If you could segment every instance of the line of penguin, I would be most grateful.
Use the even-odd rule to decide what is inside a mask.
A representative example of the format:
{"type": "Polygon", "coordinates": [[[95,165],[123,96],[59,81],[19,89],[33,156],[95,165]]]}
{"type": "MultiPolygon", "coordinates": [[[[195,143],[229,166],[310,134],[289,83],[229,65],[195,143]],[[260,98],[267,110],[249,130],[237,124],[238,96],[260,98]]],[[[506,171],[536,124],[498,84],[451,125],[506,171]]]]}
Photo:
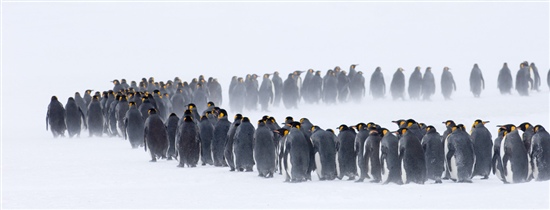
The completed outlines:
{"type": "MultiPolygon", "coordinates": [[[[485,126],[488,121],[476,120],[468,133],[465,126],[449,120],[444,122],[446,129],[442,136],[433,126],[417,123],[414,119],[393,121],[399,128],[393,132],[374,123],[361,123],[351,126],[343,124],[338,127],[338,135],[331,129],[322,129],[303,117],[297,122],[290,116],[286,118],[283,127],[279,126],[274,117],[265,116],[254,126],[249,118],[236,113],[233,123],[229,121],[227,111],[218,107],[210,100],[201,114],[195,103],[187,103],[181,117],[174,111],[166,118],[161,115],[160,106],[169,97],[160,98],[160,91],[154,90],[152,95],[146,90],[140,100],[136,89],[129,87],[117,91],[118,102],[107,102],[115,92],[111,90],[100,102],[98,92],[93,96],[85,114],[73,98],[69,98],[65,108],[54,95],[48,107],[46,130],[50,126],[54,137],[63,136],[66,129],[70,137],[79,136],[82,123],[90,132],[90,136],[106,134],[113,136],[121,135],[130,142],[132,148],[144,147],[145,151],[149,150],[152,163],[159,159],[178,160],[178,167],[196,167],[198,163],[230,168],[230,171],[252,171],[255,165],[259,176],[269,178],[278,172],[284,176],[286,182],[300,182],[312,180],[311,175],[314,171],[321,180],[347,179],[362,182],[366,179],[376,183],[389,183],[404,184],[412,182],[422,184],[429,179],[441,184],[443,179],[450,179],[457,182],[472,182],[473,176],[481,176],[486,180],[491,172],[505,183],[519,183],[532,180],[543,181],[550,179],[550,134],[540,125],[533,126],[527,122],[517,126],[510,124],[498,126],[498,136],[493,143],[491,134],[485,126]],[[149,99],[156,100],[156,107],[149,99]],[[127,105],[127,111],[120,107],[127,105]],[[115,118],[110,118],[114,111],[115,118]],[[137,101],[142,101],[138,107],[137,101]]],[[[195,91],[200,90],[200,81],[195,91]]],[[[118,81],[114,81],[115,87],[119,85],[118,81]]]]}
{"type": "MultiPolygon", "coordinates": [[[[287,78],[283,81],[277,70],[272,74],[264,74],[261,85],[259,85],[257,74],[248,74],[245,78],[233,76],[229,88],[230,110],[241,113],[244,109],[257,111],[259,103],[261,111],[267,111],[270,105],[278,107],[282,101],[285,108],[289,109],[297,107],[302,98],[306,104],[317,104],[321,102],[328,104],[345,103],[349,101],[360,102],[366,95],[365,80],[362,72],[355,69],[358,64],[351,64],[348,74],[337,65],[334,70],[330,69],[321,78],[321,71],[308,70],[302,82],[301,75],[304,71],[296,71],[289,73],[287,78]]],[[[536,64],[525,61],[520,64],[520,68],[516,74],[516,82],[514,86],[512,74],[505,62],[498,74],[497,87],[502,94],[512,94],[512,88],[515,88],[519,95],[528,96],[530,91],[539,91],[541,80],[536,64]]],[[[409,78],[407,92],[411,100],[429,100],[435,93],[436,86],[434,76],[431,71],[431,67],[427,67],[423,75],[420,67],[416,67],[409,78]]],[[[386,86],[381,68],[377,67],[372,74],[370,81],[369,93],[375,99],[385,98],[386,86]]],[[[405,100],[405,77],[403,68],[398,68],[393,75],[389,89],[394,100],[399,99],[405,100]]],[[[481,70],[478,64],[474,64],[469,76],[470,90],[475,97],[480,97],[481,93],[485,88],[485,81],[481,70]]],[[[457,87],[449,67],[444,67],[441,77],[441,92],[445,100],[449,100],[457,87]]],[[[550,88],[550,70],[547,77],[547,83],[550,88]]]]}

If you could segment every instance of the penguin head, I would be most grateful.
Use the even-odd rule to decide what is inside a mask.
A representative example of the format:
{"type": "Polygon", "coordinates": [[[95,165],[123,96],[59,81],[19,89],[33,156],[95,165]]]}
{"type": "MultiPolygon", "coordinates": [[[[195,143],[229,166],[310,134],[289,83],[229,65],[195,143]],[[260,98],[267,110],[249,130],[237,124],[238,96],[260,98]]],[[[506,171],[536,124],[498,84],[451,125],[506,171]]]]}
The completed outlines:
{"type": "MultiPolygon", "coordinates": [[[[94,101],[99,101],[99,96],[98,95],[94,95],[92,99],[94,101]]],[[[56,99],[57,101],[57,98],[56,99]]],[[[52,98],[52,100],[53,100],[53,99],[52,98]]]]}
{"type": "Polygon", "coordinates": [[[408,129],[406,128],[401,128],[399,129],[394,133],[400,137],[404,136],[408,131],[408,129]]]}
{"type": "Polygon", "coordinates": [[[148,81],[150,83],[154,83],[154,77],[150,77],[148,81]]]}
{"type": "Polygon", "coordinates": [[[444,71],[449,71],[450,70],[449,67],[445,66],[444,69],[444,71]]]}
{"type": "Polygon", "coordinates": [[[245,122],[250,122],[250,119],[247,117],[243,117],[242,120],[243,124],[245,122]]]}
{"type": "Polygon", "coordinates": [[[319,126],[315,125],[313,125],[310,130],[311,133],[313,133],[321,129],[319,126]]]}
{"type": "Polygon", "coordinates": [[[418,123],[416,121],[412,119],[408,119],[406,122],[406,127],[409,128],[414,125],[418,123]]]}
{"type": "Polygon", "coordinates": [[[343,124],[341,125],[337,128],[340,132],[341,131],[349,130],[349,127],[347,125],[343,124]]]}
{"type": "Polygon", "coordinates": [[[58,101],[58,100],[57,96],[52,96],[51,99],[52,103],[54,101],[58,101]]]}
{"type": "Polygon", "coordinates": [[[163,94],[164,98],[170,99],[168,98],[170,97],[169,93],[165,93],[163,94]]]}
{"type": "Polygon", "coordinates": [[[433,133],[437,132],[436,128],[434,126],[430,125],[426,127],[426,133],[433,133]]]}
{"type": "Polygon", "coordinates": [[[238,80],[239,83],[244,83],[244,81],[242,77],[239,77],[238,80]]]}
{"type": "Polygon", "coordinates": [[[352,69],[356,69],[354,68],[360,64],[351,64],[350,69],[351,70],[352,69]]]}
{"type": "Polygon", "coordinates": [[[402,127],[406,122],[406,120],[402,119],[398,119],[400,120],[392,121],[392,122],[397,124],[399,126],[397,127],[402,127]]]}
{"type": "Polygon", "coordinates": [[[537,133],[540,131],[545,131],[545,128],[541,125],[536,125],[534,128],[534,132],[537,133]]]}
{"type": "Polygon", "coordinates": [[[532,68],[536,68],[534,62],[531,62],[530,67],[532,68]]]}
{"type": "Polygon", "coordinates": [[[177,117],[177,114],[176,113],[172,113],[168,116],[171,117],[177,117]]]}
{"type": "Polygon", "coordinates": [[[208,114],[204,114],[206,115],[201,116],[200,121],[203,121],[208,120],[208,114]]]}
{"type": "Polygon", "coordinates": [[[424,129],[428,126],[424,123],[418,123],[418,124],[421,129],[424,129]]]}
{"type": "Polygon", "coordinates": [[[131,107],[135,106],[135,102],[134,101],[130,101],[129,103],[129,107],[131,107]]]}
{"type": "Polygon", "coordinates": [[[187,108],[190,110],[194,109],[196,106],[194,103],[191,103],[187,105],[187,108]]]}
{"type": "Polygon", "coordinates": [[[192,111],[188,109],[184,111],[184,115],[186,115],[187,117],[187,115],[191,116],[192,115],[192,111]]]}
{"type": "Polygon", "coordinates": [[[289,123],[288,126],[292,128],[302,129],[301,128],[301,123],[299,122],[294,121],[294,122],[289,123]]]}
{"type": "Polygon", "coordinates": [[[216,105],[211,101],[210,100],[207,104],[207,107],[213,107],[216,105]]]}
{"type": "Polygon", "coordinates": [[[416,71],[420,72],[421,68],[420,66],[416,66],[414,71],[416,71]]]}
{"type": "Polygon", "coordinates": [[[380,128],[379,131],[379,132],[382,137],[387,135],[391,133],[388,129],[384,128],[380,128]]]}
{"type": "Polygon", "coordinates": [[[452,120],[448,120],[442,123],[445,124],[447,128],[451,128],[456,125],[454,121],[452,120]]]}
{"type": "Polygon", "coordinates": [[[262,120],[258,120],[258,128],[260,126],[264,126],[265,125],[265,121],[261,119],[262,120]]]}
{"type": "Polygon", "coordinates": [[[244,117],[240,114],[237,114],[234,116],[234,120],[240,120],[244,117]]]}
{"type": "Polygon", "coordinates": [[[269,78],[270,74],[266,74],[268,73],[264,74],[263,78],[267,78],[265,79],[269,78]]]}
{"type": "Polygon", "coordinates": [[[475,63],[473,68],[477,68],[475,69],[479,68],[477,63],[475,63]]]}
{"type": "Polygon", "coordinates": [[[334,130],[333,130],[329,128],[330,129],[327,129],[325,130],[331,133],[334,134],[334,130]]]}
{"type": "Polygon", "coordinates": [[[261,120],[265,122],[267,122],[269,118],[269,116],[265,115],[263,116],[262,116],[261,120]]]}
{"type": "Polygon", "coordinates": [[[268,119],[271,123],[276,124],[276,121],[274,117],[269,117],[269,119],[268,119]]]}
{"type": "Polygon", "coordinates": [[[278,134],[282,137],[286,136],[286,134],[287,136],[289,132],[290,131],[284,128],[279,128],[281,129],[273,130],[273,132],[278,134]]]}
{"type": "Polygon", "coordinates": [[[289,123],[294,121],[293,118],[294,117],[288,116],[285,118],[285,123],[289,123]]]}
{"type": "Polygon", "coordinates": [[[131,81],[131,86],[137,86],[137,83],[135,81],[131,81]]]}
{"type": "Polygon", "coordinates": [[[74,102],[75,101],[73,97],[69,97],[68,100],[68,102],[74,102]]]}
{"type": "Polygon", "coordinates": [[[359,123],[355,126],[358,131],[362,130],[367,128],[367,125],[366,124],[361,122],[362,123],[359,123]]]}
{"type": "Polygon", "coordinates": [[[526,122],[523,123],[516,127],[523,131],[525,131],[530,128],[532,128],[532,125],[530,123],[526,122]]]}
{"type": "Polygon", "coordinates": [[[427,67],[426,70],[426,72],[431,72],[431,67],[427,67]]]}
{"type": "Polygon", "coordinates": [[[375,70],[375,72],[380,72],[381,71],[381,67],[377,67],[375,70]]]}
{"type": "Polygon", "coordinates": [[[120,84],[120,83],[116,78],[114,81],[113,79],[113,84],[116,85],[120,84]]]}
{"type": "Polygon", "coordinates": [[[191,116],[184,116],[184,117],[183,121],[186,122],[193,122],[193,117],[191,116]]]}
{"type": "Polygon", "coordinates": [[[501,127],[502,128],[508,133],[516,130],[518,128],[515,125],[511,124],[507,124],[503,125],[497,125],[497,127],[501,127]]]}
{"type": "Polygon", "coordinates": [[[300,120],[300,124],[301,123],[307,122],[305,123],[309,122],[309,119],[305,118],[301,118],[300,120]]]}
{"type": "Polygon", "coordinates": [[[152,108],[148,110],[148,115],[150,116],[157,113],[156,109],[152,108]]]}
{"type": "Polygon", "coordinates": [[[223,118],[227,116],[227,111],[225,109],[221,109],[219,110],[218,119],[219,119],[223,118]]]}
{"type": "Polygon", "coordinates": [[[489,121],[483,121],[480,119],[476,119],[473,124],[472,127],[473,128],[479,125],[486,125],[484,124],[491,122],[489,121]]]}
{"type": "Polygon", "coordinates": [[[398,71],[403,72],[404,70],[404,69],[400,67],[399,66],[398,71]]]}
{"type": "Polygon", "coordinates": [[[276,70],[273,74],[274,76],[278,76],[279,74],[278,70],[277,72],[276,70]]]}

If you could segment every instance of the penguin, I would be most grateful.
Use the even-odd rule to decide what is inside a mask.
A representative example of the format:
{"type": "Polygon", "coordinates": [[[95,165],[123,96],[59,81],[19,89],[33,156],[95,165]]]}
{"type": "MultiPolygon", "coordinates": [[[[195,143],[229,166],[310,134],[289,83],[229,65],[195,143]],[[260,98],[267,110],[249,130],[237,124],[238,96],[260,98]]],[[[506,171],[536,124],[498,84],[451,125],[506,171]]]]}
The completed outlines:
{"type": "MultiPolygon", "coordinates": [[[[527,152],[528,156],[528,159],[529,163],[531,163],[531,160],[529,155],[531,152],[532,136],[536,133],[534,132],[534,128],[529,122],[525,122],[516,127],[523,132],[522,137],[523,143],[527,152]]],[[[532,164],[528,164],[528,172],[528,176],[527,181],[529,181],[533,178],[532,175],[532,164]]]]}
{"type": "Polygon", "coordinates": [[[373,97],[375,99],[383,98],[385,94],[386,90],[385,82],[384,79],[383,74],[380,67],[377,67],[373,73],[371,77],[370,84],[370,93],[373,97]]]}
{"type": "Polygon", "coordinates": [[[361,182],[366,178],[370,178],[367,173],[367,170],[366,165],[364,162],[363,151],[365,146],[365,142],[368,136],[369,136],[369,132],[367,124],[363,123],[359,123],[355,126],[352,126],[352,128],[356,129],[357,133],[355,137],[355,147],[357,163],[360,175],[360,178],[355,182],[361,182]]]}
{"type": "Polygon", "coordinates": [[[397,120],[391,122],[397,124],[398,128],[405,128],[407,127],[407,123],[406,123],[407,121],[403,119],[401,119],[397,120]]]}
{"type": "Polygon", "coordinates": [[[456,91],[456,84],[454,80],[453,76],[448,67],[444,67],[444,69],[441,78],[441,90],[445,100],[449,100],[451,99],[450,96],[451,96],[453,91],[456,91]]]}
{"type": "Polygon", "coordinates": [[[175,93],[174,93],[170,99],[171,101],[173,111],[172,112],[176,114],[178,117],[178,118],[182,116],[186,108],[186,102],[183,94],[183,90],[180,88],[178,88],[175,93]]]}
{"type": "Polygon", "coordinates": [[[511,94],[511,90],[513,86],[513,80],[511,72],[509,68],[508,67],[507,63],[504,63],[502,68],[499,72],[497,82],[497,86],[501,94],[511,94]]]}
{"type": "Polygon", "coordinates": [[[313,144],[314,150],[314,160],[316,167],[316,172],[318,176],[319,180],[333,180],[337,177],[338,173],[336,167],[336,144],[335,146],[336,139],[334,135],[328,131],[326,131],[317,126],[313,126],[311,129],[312,131],[311,140],[313,144]]]}
{"type": "Polygon", "coordinates": [[[206,108],[206,107],[208,100],[208,96],[202,84],[200,83],[198,83],[196,89],[193,94],[193,103],[197,105],[196,107],[198,113],[202,113],[206,108]]]}
{"type": "Polygon", "coordinates": [[[160,116],[163,121],[165,121],[168,116],[168,112],[171,110],[168,110],[168,105],[164,103],[162,94],[160,90],[155,90],[152,95],[152,99],[153,97],[156,103],[157,114],[160,116]]]}
{"type": "Polygon", "coordinates": [[[519,135],[517,127],[508,123],[507,125],[500,125],[499,127],[505,128],[505,130],[500,146],[499,154],[497,154],[497,165],[502,167],[496,167],[500,175],[499,179],[505,183],[521,183],[526,181],[528,177],[528,159],[527,152],[525,148],[520,135],[519,135]]]}
{"type": "Polygon", "coordinates": [[[214,133],[214,127],[206,115],[203,115],[200,120],[199,124],[198,125],[200,138],[201,140],[201,159],[202,165],[213,165],[212,152],[212,145],[214,133]]]}
{"type": "Polygon", "coordinates": [[[531,90],[536,90],[538,93],[541,82],[540,76],[538,70],[538,69],[533,62],[530,65],[530,70],[532,73],[533,79],[532,77],[533,82],[531,88],[531,90]]]}
{"type": "Polygon", "coordinates": [[[83,99],[85,103],[84,105],[85,105],[86,110],[87,112],[87,107],[88,107],[92,100],[91,92],[94,90],[89,90],[89,89],[85,91],[84,94],[83,99]]]}
{"type": "Polygon", "coordinates": [[[235,171],[234,147],[234,139],[236,131],[238,127],[241,123],[242,118],[243,118],[241,114],[236,114],[234,118],[234,120],[229,129],[227,133],[227,140],[225,145],[224,156],[226,161],[230,168],[230,171],[235,171]]]}
{"type": "Polygon", "coordinates": [[[50,103],[48,106],[46,120],[46,130],[48,130],[50,125],[53,137],[56,138],[59,136],[64,137],[64,134],[67,129],[66,122],[65,124],[66,113],[65,109],[61,103],[56,96],[52,96],[51,99],[50,103]]]}
{"type": "Polygon", "coordinates": [[[283,93],[283,81],[281,77],[279,76],[279,72],[277,71],[275,71],[271,80],[272,80],[274,92],[274,98],[273,105],[276,107],[278,107],[280,103],[283,93]]]}
{"type": "Polygon", "coordinates": [[[431,71],[431,67],[427,67],[422,79],[422,84],[421,88],[422,98],[424,100],[430,100],[431,94],[432,96],[435,92],[435,80],[433,75],[431,71]]]}
{"type": "Polygon", "coordinates": [[[88,106],[87,117],[87,122],[89,134],[90,138],[91,137],[95,135],[101,137],[103,133],[103,125],[104,121],[102,111],[101,105],[99,100],[99,96],[95,95],[92,98],[92,100],[88,106]]]}
{"type": "Polygon", "coordinates": [[[445,157],[444,148],[443,144],[440,139],[441,137],[437,131],[435,127],[431,125],[427,127],[427,131],[422,139],[421,143],[424,151],[424,155],[426,163],[426,173],[427,179],[431,179],[435,181],[435,183],[442,183],[441,178],[445,169],[444,165],[445,157]]]}
{"type": "Polygon", "coordinates": [[[420,99],[420,97],[422,89],[423,80],[421,71],[419,66],[417,66],[411,75],[409,79],[408,93],[411,100],[416,100],[420,99]]]}
{"type": "Polygon", "coordinates": [[[257,129],[256,129],[253,137],[254,141],[253,146],[254,158],[256,165],[259,177],[272,178],[276,168],[276,154],[274,138],[274,134],[270,128],[266,124],[263,120],[259,120],[257,129]]]}
{"type": "Polygon", "coordinates": [[[323,81],[323,101],[327,104],[336,104],[338,93],[338,80],[337,80],[335,72],[331,70],[328,70],[326,75],[324,76],[323,81]]]}
{"type": "Polygon", "coordinates": [[[145,126],[143,118],[140,111],[136,108],[135,102],[130,102],[129,104],[129,108],[125,116],[124,120],[124,124],[127,140],[128,138],[132,148],[137,148],[138,146],[142,146],[144,142],[144,126],[145,126]]]}
{"type": "Polygon", "coordinates": [[[123,89],[123,88],[120,82],[118,82],[120,81],[116,79],[112,81],[114,86],[112,90],[115,92],[118,92],[123,89]]]}
{"type": "Polygon", "coordinates": [[[532,82],[530,76],[529,67],[527,61],[524,62],[520,64],[520,69],[517,73],[516,76],[516,80],[515,87],[518,92],[520,96],[528,96],[529,94],[529,87],[532,82]]]}
{"type": "Polygon", "coordinates": [[[129,108],[129,103],[126,95],[122,95],[119,100],[115,107],[115,118],[117,122],[118,128],[118,133],[121,133],[123,138],[126,138],[126,133],[124,129],[124,119],[125,115],[129,108]]]}
{"type": "Polygon", "coordinates": [[[167,153],[170,143],[168,137],[168,133],[163,121],[160,115],[156,111],[156,109],[150,109],[148,113],[149,115],[147,119],[144,124],[144,149],[146,152],[148,147],[151,157],[151,162],[156,162],[157,158],[167,159],[167,153]]]}
{"type": "Polygon", "coordinates": [[[261,111],[268,111],[268,106],[273,103],[274,97],[273,88],[273,84],[271,80],[269,78],[270,74],[264,74],[263,78],[258,94],[258,100],[260,104],[261,108],[261,111]]]}
{"type": "Polygon", "coordinates": [[[370,176],[372,178],[371,182],[375,183],[379,183],[381,180],[381,176],[380,153],[380,142],[382,138],[376,126],[369,126],[369,135],[366,140],[364,145],[363,154],[363,161],[365,165],[366,171],[370,176]]]}
{"type": "Polygon", "coordinates": [[[550,180],[550,134],[546,131],[544,127],[540,125],[536,125],[534,128],[535,133],[532,138],[532,142],[529,156],[530,156],[532,168],[533,168],[533,178],[537,181],[545,181],[550,180]]]}
{"type": "Polygon", "coordinates": [[[403,72],[403,68],[399,67],[393,75],[390,85],[390,91],[394,100],[400,99],[404,100],[405,98],[405,76],[403,72]]]}
{"type": "Polygon", "coordinates": [[[310,141],[311,133],[311,129],[314,125],[306,118],[301,118],[300,121],[300,129],[308,141],[307,141],[310,154],[310,160],[313,160],[309,162],[309,167],[306,175],[308,180],[311,180],[311,172],[315,170],[315,162],[313,161],[314,157],[314,150],[312,142],[310,141]]]}
{"type": "Polygon", "coordinates": [[[245,88],[246,92],[245,101],[245,108],[248,110],[253,111],[257,110],[257,106],[258,102],[259,94],[258,88],[257,81],[254,76],[256,74],[248,76],[247,74],[247,78],[245,81],[245,88]]]}
{"type": "MultiPolygon", "coordinates": [[[[350,97],[353,102],[360,103],[366,92],[365,83],[365,79],[362,71],[358,71],[358,72],[354,74],[354,76],[350,78],[349,86],[350,92],[350,97]]],[[[320,71],[319,73],[319,78],[320,76],[320,71]]]]}
{"type": "Polygon", "coordinates": [[[304,102],[309,103],[311,103],[311,97],[312,95],[310,91],[311,91],[311,81],[314,75],[314,70],[312,69],[308,69],[305,77],[302,84],[302,88],[299,90],[301,91],[300,94],[303,98],[304,102]]]}
{"type": "Polygon", "coordinates": [[[178,157],[176,156],[177,152],[175,144],[176,146],[176,134],[178,127],[179,118],[175,113],[171,113],[166,122],[165,123],[166,128],[168,136],[169,144],[169,146],[167,152],[167,160],[173,160],[171,159],[178,157]]]}
{"type": "Polygon", "coordinates": [[[243,111],[245,105],[246,89],[243,78],[238,77],[238,80],[237,85],[236,83],[232,93],[229,94],[233,95],[230,97],[233,99],[230,99],[233,104],[232,110],[239,113],[243,111]]]}
{"type": "Polygon", "coordinates": [[[471,183],[472,174],[476,160],[474,149],[474,146],[469,135],[465,130],[465,127],[461,124],[460,124],[452,128],[453,131],[447,138],[444,146],[445,150],[445,157],[446,165],[449,171],[450,171],[451,179],[456,182],[460,182],[471,183]]]}
{"type": "Polygon", "coordinates": [[[321,76],[321,71],[316,71],[314,75],[312,77],[309,86],[308,85],[309,92],[308,94],[310,98],[310,103],[319,104],[322,98],[322,94],[323,80],[321,76]]]}
{"type": "Polygon", "coordinates": [[[180,120],[176,134],[176,146],[179,156],[179,163],[176,167],[196,167],[200,158],[200,146],[201,142],[198,128],[192,116],[185,116],[180,120]]]}
{"type": "Polygon", "coordinates": [[[501,155],[500,157],[501,152],[500,151],[502,139],[503,139],[506,131],[506,127],[499,127],[498,130],[497,134],[498,134],[494,141],[493,149],[492,166],[492,173],[496,175],[499,180],[504,180],[504,177],[502,176],[504,172],[502,162],[502,160],[500,159],[501,155]]]}
{"type": "Polygon", "coordinates": [[[490,121],[483,121],[478,119],[472,124],[471,135],[471,139],[473,143],[475,155],[475,159],[476,159],[473,172],[472,177],[478,175],[484,177],[481,179],[487,179],[491,171],[492,163],[492,151],[493,145],[492,136],[489,130],[484,125],[490,121]]]}
{"type": "Polygon", "coordinates": [[[248,117],[243,117],[241,124],[237,127],[234,138],[233,146],[235,158],[235,168],[239,171],[243,171],[252,172],[255,164],[253,154],[253,144],[255,128],[251,123],[248,117]]]}
{"type": "Polygon", "coordinates": [[[391,182],[399,185],[403,184],[401,174],[401,162],[399,158],[399,141],[397,137],[386,129],[380,129],[383,136],[380,143],[380,150],[379,152],[380,156],[381,182],[383,184],[387,184],[391,182]]]}
{"type": "Polygon", "coordinates": [[[470,80],[469,78],[470,84],[470,91],[473,93],[474,97],[479,98],[482,90],[485,88],[485,84],[482,73],[476,62],[470,74],[470,80]]]}
{"type": "Polygon", "coordinates": [[[210,93],[210,98],[209,98],[211,101],[219,106],[223,105],[222,88],[220,84],[216,78],[213,78],[211,82],[208,85],[208,89],[210,93]]]}
{"type": "Polygon", "coordinates": [[[86,102],[80,94],[79,92],[75,92],[75,94],[74,98],[77,105],[82,111],[85,117],[87,114],[87,106],[86,102]]]}
{"type": "Polygon", "coordinates": [[[347,102],[350,90],[349,89],[349,82],[350,82],[347,75],[345,71],[340,71],[340,67],[335,67],[335,69],[338,69],[336,76],[338,83],[337,82],[338,96],[338,100],[340,103],[344,103],[347,102]]]}
{"type": "Polygon", "coordinates": [[[309,168],[310,156],[308,141],[300,129],[300,122],[292,122],[290,126],[290,130],[286,136],[283,159],[284,171],[286,172],[285,179],[286,182],[301,182],[306,181],[308,176],[307,172],[309,168]]]}
{"type": "Polygon", "coordinates": [[[118,132],[117,120],[116,115],[116,107],[120,101],[121,95],[116,95],[115,99],[112,103],[111,101],[110,105],[109,105],[106,117],[107,121],[108,129],[110,136],[120,136],[118,132]]]}
{"type": "Polygon", "coordinates": [[[356,134],[354,130],[346,125],[343,124],[338,127],[339,131],[336,147],[338,152],[338,157],[339,174],[338,179],[342,179],[344,175],[347,176],[349,180],[354,180],[357,175],[356,152],[354,147],[355,145],[355,140],[356,134]]]}
{"type": "Polygon", "coordinates": [[[426,164],[423,149],[420,141],[416,135],[411,132],[409,132],[407,128],[401,128],[395,133],[400,136],[398,144],[399,152],[399,160],[401,163],[401,177],[402,181],[406,184],[413,182],[419,184],[423,184],[426,180],[426,164]]]}
{"type": "Polygon", "coordinates": [[[227,166],[224,157],[224,152],[227,140],[228,140],[228,132],[231,126],[231,121],[230,123],[227,117],[227,111],[224,109],[220,109],[218,116],[218,120],[214,127],[214,133],[212,141],[212,151],[214,166],[218,167],[227,166]]]}
{"type": "Polygon", "coordinates": [[[297,108],[298,108],[298,101],[300,96],[299,93],[299,87],[298,87],[295,74],[291,73],[284,82],[283,85],[283,91],[282,100],[284,105],[286,109],[297,108]]]}
{"type": "Polygon", "coordinates": [[[138,108],[142,116],[144,122],[147,119],[148,115],[148,110],[150,109],[154,109],[155,107],[151,102],[151,100],[152,96],[148,95],[150,96],[144,96],[142,99],[142,103],[138,108]]]}
{"type": "Polygon", "coordinates": [[[358,72],[356,71],[356,67],[360,64],[351,64],[350,67],[349,71],[348,76],[349,81],[351,82],[354,77],[358,72]]]}
{"type": "Polygon", "coordinates": [[[416,121],[412,119],[409,119],[405,121],[406,128],[408,129],[408,132],[412,133],[416,136],[418,141],[420,142],[424,135],[424,134],[420,127],[420,124],[416,122],[416,121]]]}
{"type": "Polygon", "coordinates": [[[84,124],[84,127],[87,128],[86,120],[85,116],[83,112],[77,104],[74,98],[70,96],[65,106],[65,122],[64,122],[67,128],[68,134],[71,138],[76,135],[78,138],[80,135],[82,124],[84,124]]]}

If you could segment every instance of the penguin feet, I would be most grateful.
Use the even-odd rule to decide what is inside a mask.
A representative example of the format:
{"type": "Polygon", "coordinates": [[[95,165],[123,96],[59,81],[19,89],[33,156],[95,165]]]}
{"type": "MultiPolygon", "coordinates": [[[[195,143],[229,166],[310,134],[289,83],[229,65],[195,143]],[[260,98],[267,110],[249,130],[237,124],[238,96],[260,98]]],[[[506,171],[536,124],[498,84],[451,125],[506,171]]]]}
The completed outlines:
{"type": "Polygon", "coordinates": [[[155,158],[149,161],[150,162],[157,162],[157,160],[155,158]]]}
{"type": "Polygon", "coordinates": [[[441,184],[443,182],[441,180],[437,180],[436,179],[435,184],[441,184]]]}
{"type": "Polygon", "coordinates": [[[182,163],[181,163],[177,165],[177,167],[184,168],[186,166],[182,163]]]}
{"type": "Polygon", "coordinates": [[[359,179],[355,181],[355,183],[359,183],[364,181],[365,178],[359,178],[359,179]]]}
{"type": "Polygon", "coordinates": [[[355,176],[351,176],[347,179],[350,180],[355,180],[355,176]]]}
{"type": "Polygon", "coordinates": [[[486,175],[482,178],[480,179],[484,180],[490,178],[487,176],[489,175],[486,175]]]}
{"type": "Polygon", "coordinates": [[[236,168],[232,167],[230,169],[231,172],[235,171],[235,169],[236,168]]]}
{"type": "Polygon", "coordinates": [[[458,183],[472,183],[472,181],[470,180],[459,180],[458,183]]]}
{"type": "Polygon", "coordinates": [[[203,161],[201,165],[204,166],[207,164],[204,162],[203,161]]]}
{"type": "Polygon", "coordinates": [[[377,179],[373,179],[375,180],[371,180],[370,183],[378,183],[381,181],[377,179]]]}
{"type": "Polygon", "coordinates": [[[172,161],[172,157],[170,156],[166,159],[170,161],[171,159],[172,161]]]}
{"type": "Polygon", "coordinates": [[[273,178],[273,172],[271,172],[267,173],[268,174],[264,177],[267,178],[273,178]]]}
{"type": "Polygon", "coordinates": [[[253,169],[251,168],[247,168],[246,167],[245,172],[253,172],[253,169]]]}

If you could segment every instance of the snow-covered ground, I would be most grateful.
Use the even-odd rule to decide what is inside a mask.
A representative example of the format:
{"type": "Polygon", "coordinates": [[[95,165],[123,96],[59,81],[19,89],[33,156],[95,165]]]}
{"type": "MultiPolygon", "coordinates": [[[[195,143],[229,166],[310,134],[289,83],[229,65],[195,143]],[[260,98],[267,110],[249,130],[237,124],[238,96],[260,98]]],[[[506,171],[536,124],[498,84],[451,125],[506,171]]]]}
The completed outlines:
{"type": "Polygon", "coordinates": [[[266,114],[273,116],[281,123],[286,116],[305,117],[323,128],[335,128],[341,124],[355,124],[359,122],[375,122],[392,130],[397,129],[392,120],[411,118],[443,130],[443,121],[450,119],[469,127],[475,119],[490,120],[488,126],[495,138],[498,124],[530,122],[550,128],[549,93],[546,78],[549,67],[549,3],[250,3],[12,3],[3,3],[2,84],[2,153],[2,208],[520,208],[550,208],[550,182],[533,182],[517,184],[504,184],[493,175],[487,180],[474,179],[472,184],[462,184],[445,181],[441,184],[383,185],[342,180],[320,181],[313,174],[313,181],[302,183],[285,183],[278,173],[273,179],[258,178],[257,173],[229,172],[228,168],[201,166],[194,168],[176,168],[176,161],[149,162],[149,155],[141,149],[131,149],[129,142],[116,138],[88,138],[85,131],[81,138],[54,138],[45,128],[46,108],[52,95],[57,95],[63,104],[77,91],[82,92],[87,89],[102,90],[112,88],[111,80],[125,78],[129,81],[154,76],[157,81],[165,81],[178,76],[187,82],[201,74],[218,78],[224,89],[224,108],[228,105],[227,90],[231,76],[278,71],[283,75],[295,70],[313,68],[324,72],[338,65],[347,70],[350,64],[359,63],[357,70],[364,71],[367,82],[376,66],[381,66],[388,87],[394,70],[404,67],[407,81],[414,66],[432,67],[437,89],[432,101],[394,101],[389,98],[374,101],[368,94],[361,104],[315,105],[301,104],[298,110],[272,108],[270,112],[243,112],[254,122],[266,114]],[[501,95],[496,88],[496,77],[503,63],[507,61],[514,75],[523,60],[537,63],[543,82],[540,92],[532,92],[531,96],[501,95]],[[486,89],[479,98],[474,98],[468,89],[468,75],[474,63],[478,63],[485,77],[486,89]],[[444,66],[450,66],[458,87],[450,102],[442,99],[439,80],[444,66]]]}

